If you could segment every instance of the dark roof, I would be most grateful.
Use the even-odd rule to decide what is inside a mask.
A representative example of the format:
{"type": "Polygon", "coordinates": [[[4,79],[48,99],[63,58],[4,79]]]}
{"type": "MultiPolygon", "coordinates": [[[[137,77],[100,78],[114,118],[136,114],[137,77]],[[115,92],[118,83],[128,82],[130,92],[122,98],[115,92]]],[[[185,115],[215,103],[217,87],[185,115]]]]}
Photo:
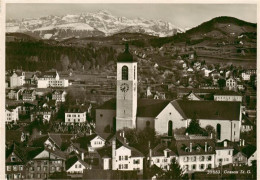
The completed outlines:
{"type": "Polygon", "coordinates": [[[90,141],[94,139],[97,135],[98,134],[92,134],[92,135],[80,137],[76,139],[73,140],[73,143],[78,143],[82,149],[87,150],[88,148],[89,143],[90,145],[90,141]]]}
{"type": "Polygon", "coordinates": [[[180,113],[185,115],[184,117],[185,119],[185,116],[190,119],[196,116],[196,118],[201,119],[223,120],[239,120],[240,114],[240,102],[234,102],[214,101],[189,101],[177,100],[174,102],[173,100],[172,104],[180,113]],[[178,104],[179,106],[176,105],[178,104]]]}
{"type": "Polygon", "coordinates": [[[23,94],[31,94],[36,91],[34,90],[27,89],[23,91],[23,94]]]}
{"type": "Polygon", "coordinates": [[[97,151],[101,158],[106,157],[107,158],[111,158],[112,156],[112,147],[110,146],[106,147],[104,147],[100,149],[97,150],[97,151]]]}
{"type": "Polygon", "coordinates": [[[24,72],[20,71],[15,71],[15,73],[14,71],[12,75],[15,74],[19,75],[17,76],[22,76],[22,73],[24,72]]]}
{"type": "Polygon", "coordinates": [[[133,57],[133,56],[129,51],[129,47],[127,43],[125,46],[125,51],[124,52],[119,54],[117,60],[117,62],[136,62],[136,61],[133,57]]]}
{"type": "Polygon", "coordinates": [[[6,130],[6,142],[11,143],[11,142],[15,142],[20,143],[21,141],[21,139],[22,131],[16,130],[6,130]]]}
{"type": "Polygon", "coordinates": [[[54,78],[56,77],[56,72],[45,72],[40,76],[43,77],[50,77],[50,76],[54,78]]]}
{"type": "Polygon", "coordinates": [[[256,146],[249,144],[243,148],[242,151],[246,156],[247,154],[248,159],[254,152],[255,154],[256,148],[256,146]]]}
{"type": "Polygon", "coordinates": [[[103,104],[100,106],[96,108],[98,109],[108,109],[115,110],[116,108],[116,100],[117,99],[113,98],[107,101],[103,104]]]}
{"type": "Polygon", "coordinates": [[[176,152],[176,148],[175,148],[173,143],[169,146],[168,147],[164,144],[161,143],[159,144],[153,149],[152,150],[152,154],[153,158],[155,156],[164,156],[164,150],[168,149],[170,150],[170,154],[171,156],[175,156],[176,155],[175,150],[176,152]]]}
{"type": "Polygon", "coordinates": [[[138,103],[137,114],[138,117],[155,117],[169,104],[170,100],[164,100],[146,99],[138,99],[138,103]]]}
{"type": "Polygon", "coordinates": [[[210,139],[199,139],[201,140],[196,139],[194,140],[184,140],[176,141],[176,146],[178,155],[191,155],[208,154],[214,154],[215,152],[215,145],[214,140],[210,139]],[[192,152],[186,152],[185,150],[186,146],[188,148],[190,148],[190,143],[192,143],[192,152]],[[212,147],[212,149],[211,151],[207,150],[207,152],[205,152],[205,144],[207,141],[207,148],[212,147]],[[198,152],[198,148],[200,149],[198,152]]]}
{"type": "Polygon", "coordinates": [[[218,91],[218,92],[214,94],[216,95],[228,95],[239,96],[237,95],[242,96],[240,93],[232,91],[218,91]]]}
{"type": "Polygon", "coordinates": [[[242,125],[248,125],[252,126],[255,124],[248,118],[250,117],[245,116],[247,115],[242,114],[242,125]]]}
{"type": "Polygon", "coordinates": [[[223,142],[217,142],[215,146],[216,146],[216,150],[227,149],[234,149],[234,143],[226,139],[226,140],[221,141],[223,142]],[[227,145],[225,148],[224,143],[226,141],[227,145]]]}
{"type": "MultiPolygon", "coordinates": [[[[164,100],[146,99],[138,99],[137,104],[138,108],[137,109],[137,116],[142,117],[154,117],[156,116],[169,104],[170,100],[164,100]]],[[[110,100],[105,102],[105,103],[97,108],[98,109],[105,109],[116,110],[116,99],[114,98],[110,100]]]]}
{"type": "Polygon", "coordinates": [[[65,164],[66,170],[67,170],[78,161],[78,157],[76,156],[74,156],[66,160],[65,164]]]}

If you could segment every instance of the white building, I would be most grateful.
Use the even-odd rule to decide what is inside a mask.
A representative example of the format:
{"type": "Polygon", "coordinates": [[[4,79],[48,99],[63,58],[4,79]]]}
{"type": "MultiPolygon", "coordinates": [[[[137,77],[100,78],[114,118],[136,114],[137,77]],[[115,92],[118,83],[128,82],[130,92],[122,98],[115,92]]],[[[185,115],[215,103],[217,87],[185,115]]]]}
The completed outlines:
{"type": "Polygon", "coordinates": [[[52,93],[52,100],[56,100],[58,102],[65,102],[65,97],[67,93],[65,92],[67,91],[59,90],[54,90],[52,93]]]}
{"type": "Polygon", "coordinates": [[[234,150],[233,143],[227,140],[224,140],[224,141],[217,143],[216,144],[216,158],[215,163],[216,167],[223,165],[232,164],[233,162],[233,152],[234,150]]]}
{"type": "Polygon", "coordinates": [[[214,101],[231,101],[238,102],[242,102],[242,100],[243,96],[241,94],[234,92],[226,91],[222,91],[224,92],[220,92],[214,95],[214,101]]]}
{"type": "Polygon", "coordinates": [[[242,80],[247,81],[251,80],[250,79],[250,77],[251,75],[244,72],[240,75],[242,76],[242,80]]]}
{"type": "Polygon", "coordinates": [[[67,79],[60,79],[58,72],[57,71],[55,72],[47,72],[43,74],[43,75],[38,78],[38,82],[37,87],[40,88],[57,87],[68,87],[69,85],[69,83],[67,79]]]}
{"type": "Polygon", "coordinates": [[[134,148],[129,146],[124,142],[120,141],[118,138],[114,138],[112,141],[112,170],[116,170],[131,171],[135,170],[139,173],[142,174],[143,172],[143,162],[144,158],[143,154],[134,148]]]}
{"type": "MultiPolygon", "coordinates": [[[[231,102],[209,101],[188,101],[176,100],[170,102],[165,108],[160,111],[158,115],[154,119],[154,127],[156,132],[160,134],[165,135],[172,136],[174,130],[181,128],[187,128],[192,118],[196,115],[196,117],[199,121],[201,127],[204,128],[209,125],[213,127],[216,131],[218,141],[222,141],[226,139],[233,141],[238,141],[240,137],[240,132],[242,115],[241,110],[241,102],[231,102]]],[[[149,109],[144,109],[147,111],[149,109]]]]}
{"type": "Polygon", "coordinates": [[[69,109],[68,112],[65,113],[65,123],[85,123],[86,121],[86,112],[85,112],[78,108],[73,108],[75,109],[69,109]]]}
{"type": "Polygon", "coordinates": [[[172,145],[169,147],[161,143],[151,150],[150,148],[148,160],[150,164],[150,166],[155,165],[158,167],[159,167],[164,170],[168,170],[169,168],[170,163],[171,165],[172,160],[177,159],[177,155],[175,151],[174,150],[174,145],[172,145]]]}
{"type": "Polygon", "coordinates": [[[10,78],[10,86],[11,88],[16,87],[23,86],[25,83],[25,74],[24,72],[20,72],[16,71],[18,72],[14,72],[10,78]]]}
{"type": "Polygon", "coordinates": [[[136,149],[127,145],[126,140],[123,136],[116,136],[112,137],[111,142],[112,140],[112,147],[108,146],[98,150],[98,154],[100,155],[100,165],[101,163],[103,169],[105,170],[109,170],[130,171],[137,171],[138,175],[143,173],[143,165],[144,155],[136,149]]]}
{"type": "Polygon", "coordinates": [[[186,173],[193,172],[201,172],[206,170],[209,169],[215,168],[215,145],[214,140],[210,138],[206,138],[202,137],[203,138],[195,137],[196,138],[190,137],[185,137],[185,135],[183,136],[176,137],[176,147],[178,155],[178,162],[180,166],[186,173]]]}
{"type": "Polygon", "coordinates": [[[19,120],[19,114],[18,116],[19,107],[6,107],[5,112],[5,121],[6,123],[15,122],[19,120]]]}
{"type": "Polygon", "coordinates": [[[66,172],[69,174],[83,174],[84,169],[90,169],[90,167],[84,160],[84,156],[80,158],[78,156],[74,156],[72,157],[67,159],[65,163],[66,167],[66,172]]]}
{"type": "Polygon", "coordinates": [[[226,80],[226,86],[228,90],[232,90],[236,91],[237,89],[237,83],[236,79],[235,79],[231,77],[230,78],[226,80]]]}

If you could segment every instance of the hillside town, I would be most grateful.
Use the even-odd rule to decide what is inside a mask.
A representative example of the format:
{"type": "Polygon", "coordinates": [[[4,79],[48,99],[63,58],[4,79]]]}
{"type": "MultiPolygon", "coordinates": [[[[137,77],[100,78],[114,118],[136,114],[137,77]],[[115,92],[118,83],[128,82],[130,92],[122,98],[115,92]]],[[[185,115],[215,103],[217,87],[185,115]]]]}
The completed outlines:
{"type": "Polygon", "coordinates": [[[182,52],[172,47],[154,48],[137,48],[126,44],[117,55],[116,62],[111,64],[106,70],[94,71],[73,70],[59,71],[52,67],[47,71],[26,71],[19,68],[6,71],[6,106],[5,111],[6,133],[6,179],[13,179],[150,179],[191,179],[218,179],[223,178],[256,179],[256,162],[257,158],[256,139],[256,88],[257,84],[256,69],[248,68],[231,64],[220,65],[206,62],[202,59],[197,58],[197,51],[191,48],[182,52]],[[149,58],[157,54],[165,54],[174,53],[171,59],[162,61],[154,61],[149,58]]]}

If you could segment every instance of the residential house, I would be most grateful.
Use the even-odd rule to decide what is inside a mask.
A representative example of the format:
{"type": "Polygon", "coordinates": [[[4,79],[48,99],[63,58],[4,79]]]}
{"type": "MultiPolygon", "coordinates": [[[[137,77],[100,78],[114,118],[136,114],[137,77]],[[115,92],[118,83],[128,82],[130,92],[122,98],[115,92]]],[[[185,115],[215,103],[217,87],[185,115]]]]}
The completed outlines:
{"type": "Polygon", "coordinates": [[[177,159],[177,155],[175,149],[175,144],[172,143],[169,147],[167,144],[160,143],[154,148],[149,150],[148,161],[150,166],[157,165],[155,166],[159,167],[164,170],[169,170],[169,166],[173,160],[177,159]]]}
{"type": "Polygon", "coordinates": [[[38,83],[37,87],[40,88],[57,87],[68,87],[69,85],[68,80],[66,79],[60,79],[58,72],[57,71],[55,72],[46,72],[38,78],[38,83]]]}
{"type": "Polygon", "coordinates": [[[113,169],[111,170],[126,171],[137,171],[138,175],[143,173],[143,164],[144,156],[141,152],[134,148],[129,146],[126,141],[126,139],[123,133],[121,136],[115,135],[115,136],[111,138],[112,143],[112,147],[110,146],[105,146],[105,147],[98,150],[98,152],[100,156],[100,164],[103,166],[102,169],[106,170],[113,169]],[[110,150],[108,149],[112,149],[112,151],[110,150]]]}
{"type": "Polygon", "coordinates": [[[22,93],[22,89],[11,89],[8,93],[8,98],[11,99],[15,100],[19,100],[22,93]]]}
{"type": "Polygon", "coordinates": [[[249,81],[250,79],[250,77],[251,75],[244,72],[241,74],[241,76],[243,81],[249,81]]]}
{"type": "Polygon", "coordinates": [[[5,113],[5,121],[6,123],[15,122],[19,120],[19,116],[18,111],[19,111],[19,107],[11,106],[7,107],[6,106],[5,113]]]}
{"type": "Polygon", "coordinates": [[[242,114],[242,121],[241,128],[241,132],[247,132],[252,131],[254,126],[253,122],[248,118],[250,117],[245,116],[247,115],[242,114]]]}
{"type": "Polygon", "coordinates": [[[14,142],[12,146],[12,147],[6,151],[6,162],[5,160],[6,168],[6,178],[9,179],[22,179],[26,178],[26,155],[25,155],[23,150],[17,145],[14,142]]]}
{"type": "Polygon", "coordinates": [[[35,90],[33,90],[27,89],[23,91],[22,97],[23,101],[32,101],[36,100],[36,94],[35,90]]]}
{"type": "Polygon", "coordinates": [[[56,100],[58,102],[65,102],[65,97],[67,93],[65,92],[67,91],[59,90],[54,90],[52,93],[52,100],[56,100]]]}
{"type": "Polygon", "coordinates": [[[89,169],[92,167],[84,161],[84,157],[83,159],[76,155],[74,156],[73,156],[67,159],[65,163],[66,167],[66,171],[68,175],[79,174],[83,174],[83,170],[85,169],[89,169]]]}
{"type": "Polygon", "coordinates": [[[200,137],[190,137],[186,135],[181,135],[179,136],[175,136],[176,142],[176,149],[178,156],[178,162],[180,166],[185,172],[186,173],[195,172],[206,171],[204,170],[215,168],[215,145],[214,140],[210,138],[200,137]]]}
{"type": "Polygon", "coordinates": [[[86,121],[86,111],[85,111],[80,108],[73,108],[69,109],[66,113],[65,111],[65,123],[71,124],[76,123],[85,123],[86,121]]]}
{"type": "Polygon", "coordinates": [[[29,161],[28,160],[27,167],[28,167],[27,176],[28,179],[46,179],[52,174],[55,172],[60,172],[65,171],[65,164],[66,158],[65,154],[61,151],[55,148],[44,148],[43,150],[38,153],[37,154],[36,156],[29,161]]]}
{"type": "Polygon", "coordinates": [[[226,87],[229,91],[230,90],[236,91],[237,89],[237,80],[232,77],[230,77],[230,78],[226,80],[226,87]]]}
{"type": "Polygon", "coordinates": [[[252,165],[252,161],[257,159],[257,153],[256,148],[255,146],[250,144],[246,144],[244,139],[240,139],[239,143],[236,143],[234,147],[233,164],[235,166],[241,166],[246,165],[250,166],[252,165]]]}
{"type": "Polygon", "coordinates": [[[231,101],[238,102],[242,102],[242,100],[243,96],[239,93],[231,91],[223,91],[219,92],[215,94],[214,95],[214,101],[231,101]]]}
{"type": "Polygon", "coordinates": [[[17,72],[13,72],[12,76],[10,78],[10,86],[11,88],[23,86],[25,83],[25,74],[24,72],[16,71],[17,72]]]}
{"type": "Polygon", "coordinates": [[[18,146],[17,144],[13,143],[13,144],[10,149],[7,149],[6,154],[6,159],[5,163],[6,171],[6,179],[27,179],[27,165],[28,161],[30,161],[32,157],[40,151],[41,151],[41,148],[31,147],[27,147],[23,148],[18,146]]]}
{"type": "Polygon", "coordinates": [[[228,140],[224,140],[224,141],[216,143],[216,158],[215,163],[216,167],[225,165],[230,164],[232,164],[233,160],[233,150],[234,152],[233,142],[232,142],[228,140]]]}

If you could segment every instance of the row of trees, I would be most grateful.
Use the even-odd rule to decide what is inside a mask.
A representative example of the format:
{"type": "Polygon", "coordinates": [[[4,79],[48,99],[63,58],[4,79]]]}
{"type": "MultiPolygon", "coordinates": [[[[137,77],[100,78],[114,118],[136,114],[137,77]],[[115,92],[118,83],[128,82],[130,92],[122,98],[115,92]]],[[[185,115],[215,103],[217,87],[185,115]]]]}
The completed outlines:
{"type": "Polygon", "coordinates": [[[98,66],[102,66],[106,65],[110,61],[115,61],[116,54],[116,50],[111,47],[104,46],[97,48],[90,44],[84,47],[70,47],[58,45],[52,45],[42,42],[6,42],[6,69],[12,69],[21,68],[24,70],[32,71],[39,70],[43,71],[48,69],[55,68],[61,71],[65,71],[69,69],[78,70],[82,70],[84,65],[84,70],[93,69],[98,66]]]}

